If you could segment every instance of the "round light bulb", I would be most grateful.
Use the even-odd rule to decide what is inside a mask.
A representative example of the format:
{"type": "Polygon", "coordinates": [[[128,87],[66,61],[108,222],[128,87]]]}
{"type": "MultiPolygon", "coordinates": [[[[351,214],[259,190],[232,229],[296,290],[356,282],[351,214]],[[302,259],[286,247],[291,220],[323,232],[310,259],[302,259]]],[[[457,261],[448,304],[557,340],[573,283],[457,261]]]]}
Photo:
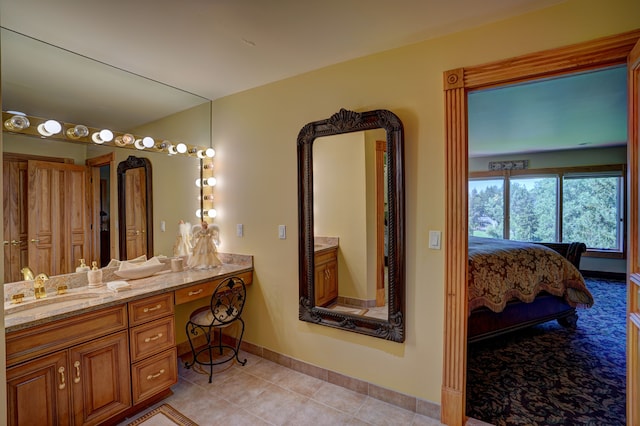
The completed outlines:
{"type": "Polygon", "coordinates": [[[109,142],[114,139],[112,138],[114,137],[113,132],[107,129],[104,129],[99,132],[97,132],[93,133],[92,138],[93,141],[98,144],[101,144],[105,142],[109,142]]]}
{"type": "Polygon", "coordinates": [[[67,128],[66,134],[69,138],[73,139],[77,139],[85,137],[89,135],[89,130],[86,126],[82,125],[77,125],[73,127],[68,129],[67,128]]]}
{"type": "Polygon", "coordinates": [[[62,128],[61,124],[58,122],[54,120],[48,120],[44,123],[44,127],[49,133],[53,134],[57,134],[61,132],[62,128]]]}
{"type": "Polygon", "coordinates": [[[134,143],[135,141],[135,137],[131,134],[127,134],[129,133],[122,135],[122,141],[125,145],[129,145],[134,143]]]}
{"type": "Polygon", "coordinates": [[[16,130],[23,130],[29,127],[30,123],[27,117],[23,115],[14,115],[9,119],[5,121],[5,126],[9,131],[16,130]]]}
{"type": "Polygon", "coordinates": [[[207,212],[207,216],[213,218],[215,218],[217,215],[217,211],[214,209],[209,209],[207,212]]]}
{"type": "Polygon", "coordinates": [[[171,144],[171,146],[170,144],[167,150],[168,150],[169,155],[173,155],[177,154],[177,152],[175,146],[171,144]]]}
{"type": "Polygon", "coordinates": [[[215,186],[217,182],[217,179],[214,177],[208,177],[206,181],[208,186],[215,186]]]}
{"type": "Polygon", "coordinates": [[[142,143],[145,148],[151,148],[155,146],[155,142],[153,138],[149,137],[145,137],[142,139],[142,143]]]}
{"type": "Polygon", "coordinates": [[[214,157],[216,152],[215,151],[213,148],[208,148],[207,150],[206,148],[205,154],[207,157],[212,158],[214,157]]]}
{"type": "Polygon", "coordinates": [[[60,133],[62,127],[60,123],[54,120],[48,120],[38,126],[38,131],[41,135],[46,136],[51,136],[60,133]]]}
{"type": "Polygon", "coordinates": [[[202,217],[202,213],[201,209],[197,209],[196,212],[196,217],[200,218],[202,217]]]}
{"type": "Polygon", "coordinates": [[[143,150],[145,148],[143,144],[141,139],[136,139],[134,143],[135,148],[140,149],[138,150],[143,150]]]}
{"type": "Polygon", "coordinates": [[[186,144],[182,143],[178,143],[176,147],[177,152],[183,154],[187,152],[187,148],[186,144]]]}
{"type": "Polygon", "coordinates": [[[197,157],[201,159],[207,158],[206,157],[206,155],[204,151],[202,150],[197,150],[197,157]]]}
{"type": "Polygon", "coordinates": [[[201,178],[200,180],[199,178],[195,180],[195,183],[197,187],[201,187],[201,178]]]}

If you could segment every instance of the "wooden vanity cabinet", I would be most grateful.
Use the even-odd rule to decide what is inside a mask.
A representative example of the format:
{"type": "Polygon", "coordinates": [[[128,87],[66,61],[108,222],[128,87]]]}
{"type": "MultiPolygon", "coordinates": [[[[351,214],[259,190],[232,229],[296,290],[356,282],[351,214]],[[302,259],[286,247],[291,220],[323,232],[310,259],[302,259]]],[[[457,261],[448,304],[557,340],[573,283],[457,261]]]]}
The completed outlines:
{"type": "Polygon", "coordinates": [[[174,303],[173,291],[129,303],[129,333],[131,364],[131,374],[133,403],[137,404],[158,394],[168,389],[177,382],[177,353],[175,339],[174,303]]]}
{"type": "Polygon", "coordinates": [[[319,251],[315,253],[315,305],[325,307],[335,302],[338,296],[338,276],[337,247],[319,251]]]}
{"type": "Polygon", "coordinates": [[[97,425],[131,407],[131,392],[126,310],[124,306],[116,306],[31,328],[7,334],[7,400],[9,425],[97,425]]]}

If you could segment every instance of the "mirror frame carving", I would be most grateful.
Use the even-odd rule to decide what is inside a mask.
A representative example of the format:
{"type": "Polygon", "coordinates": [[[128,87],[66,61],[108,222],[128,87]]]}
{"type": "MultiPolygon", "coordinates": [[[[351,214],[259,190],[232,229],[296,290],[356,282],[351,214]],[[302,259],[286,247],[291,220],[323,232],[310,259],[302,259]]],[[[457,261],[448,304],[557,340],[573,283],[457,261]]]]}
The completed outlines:
{"type": "Polygon", "coordinates": [[[308,123],[300,130],[297,141],[298,175],[299,286],[299,320],[354,332],[397,342],[404,342],[405,336],[405,244],[404,145],[403,126],[401,120],[389,110],[375,110],[360,113],[343,109],[327,119],[308,123]],[[388,205],[388,319],[386,320],[349,314],[315,306],[313,183],[313,142],[319,137],[376,129],[386,129],[388,205]]]}
{"type": "Polygon", "coordinates": [[[117,167],[118,207],[118,214],[119,256],[121,260],[126,260],[126,210],[125,206],[126,192],[126,188],[124,176],[126,171],[135,168],[145,168],[146,212],[146,220],[147,228],[146,232],[147,238],[147,258],[153,257],[153,204],[152,181],[152,169],[150,159],[142,157],[129,156],[127,159],[119,163],[117,167]]]}

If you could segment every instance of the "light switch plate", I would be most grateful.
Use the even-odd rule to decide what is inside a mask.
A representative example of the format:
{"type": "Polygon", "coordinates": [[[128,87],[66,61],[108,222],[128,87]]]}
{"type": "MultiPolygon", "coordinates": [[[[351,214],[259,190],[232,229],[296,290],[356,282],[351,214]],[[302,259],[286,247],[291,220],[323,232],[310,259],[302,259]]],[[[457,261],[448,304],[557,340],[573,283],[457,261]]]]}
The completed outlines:
{"type": "Polygon", "coordinates": [[[286,225],[279,225],[278,229],[278,233],[279,239],[286,239],[286,225]]]}
{"type": "Polygon", "coordinates": [[[441,231],[429,231],[429,248],[434,249],[441,249],[441,231]]]}
{"type": "Polygon", "coordinates": [[[237,237],[243,237],[243,224],[237,224],[236,227],[236,233],[237,237]]]}

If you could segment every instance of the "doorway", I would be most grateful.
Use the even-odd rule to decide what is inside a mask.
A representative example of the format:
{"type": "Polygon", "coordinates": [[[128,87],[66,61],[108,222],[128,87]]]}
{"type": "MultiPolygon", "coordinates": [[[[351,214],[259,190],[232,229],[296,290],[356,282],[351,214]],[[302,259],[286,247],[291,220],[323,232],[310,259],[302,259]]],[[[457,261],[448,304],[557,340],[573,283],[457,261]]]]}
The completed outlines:
{"type": "Polygon", "coordinates": [[[90,198],[92,225],[91,242],[93,257],[91,260],[97,261],[99,267],[104,267],[108,265],[111,259],[115,258],[115,221],[116,197],[112,197],[114,178],[114,154],[111,153],[97,157],[87,159],[86,163],[90,170],[89,174],[90,178],[90,198]]]}
{"type": "MultiPolygon", "coordinates": [[[[467,206],[468,156],[467,111],[467,94],[470,90],[588,70],[594,68],[626,63],[627,57],[640,37],[640,30],[575,45],[527,55],[486,65],[456,69],[444,72],[445,110],[445,145],[446,149],[445,182],[446,189],[445,210],[447,243],[445,249],[445,292],[444,348],[441,421],[446,424],[460,425],[465,423],[466,359],[467,316],[466,301],[468,236],[467,231],[468,218],[467,209],[458,206],[467,206]]],[[[634,219],[637,219],[637,206],[630,200],[631,209],[630,222],[630,240],[636,239],[634,219]]],[[[637,255],[637,244],[633,243],[627,255],[635,259],[637,255]]]]}

